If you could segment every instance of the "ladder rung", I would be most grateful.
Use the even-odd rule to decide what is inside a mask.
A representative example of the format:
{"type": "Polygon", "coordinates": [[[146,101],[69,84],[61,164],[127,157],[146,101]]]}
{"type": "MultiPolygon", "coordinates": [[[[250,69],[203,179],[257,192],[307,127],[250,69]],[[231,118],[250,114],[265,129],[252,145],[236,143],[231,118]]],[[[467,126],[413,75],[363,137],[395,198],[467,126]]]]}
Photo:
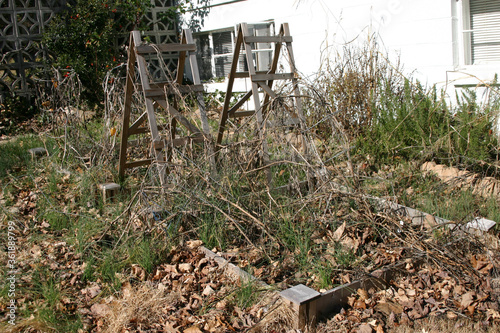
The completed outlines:
{"type": "Polygon", "coordinates": [[[139,127],[139,128],[131,130],[129,130],[129,136],[139,134],[149,133],[150,130],[149,127],[139,127]]]}
{"type": "Polygon", "coordinates": [[[133,168],[145,165],[150,164],[153,162],[153,159],[144,159],[146,160],[141,160],[137,161],[129,162],[125,164],[125,168],[133,168]]]}
{"type": "MultiPolygon", "coordinates": [[[[234,78],[246,78],[250,77],[250,75],[248,71],[244,72],[235,72],[234,74],[234,78]]],[[[258,74],[267,74],[267,71],[259,71],[255,73],[258,74]]]]}
{"type": "Polygon", "coordinates": [[[251,76],[252,81],[260,81],[279,80],[290,80],[294,78],[294,77],[293,73],[282,73],[278,74],[256,74],[251,76]]]}
{"type": "MultiPolygon", "coordinates": [[[[128,135],[130,136],[136,134],[140,134],[149,133],[150,131],[149,127],[141,127],[131,130],[129,130],[128,135]]],[[[158,130],[160,131],[165,129],[168,128],[168,125],[158,125],[158,130]]],[[[133,141],[132,139],[131,141],[133,141]]]]}
{"type": "Polygon", "coordinates": [[[191,142],[202,142],[204,141],[204,137],[202,136],[197,136],[195,137],[186,137],[173,139],[171,142],[167,142],[167,145],[171,143],[174,147],[181,146],[185,145],[191,142]]]}
{"type": "MultiPolygon", "coordinates": [[[[201,85],[187,85],[177,86],[173,87],[171,86],[166,89],[167,94],[170,95],[179,93],[181,94],[185,94],[195,92],[204,92],[204,86],[200,84],[201,85]]],[[[164,97],[165,95],[165,89],[161,87],[147,89],[145,89],[145,96],[148,97],[164,97]]]]}
{"type": "MultiPolygon", "coordinates": [[[[139,127],[139,128],[129,131],[129,136],[139,134],[143,134],[151,132],[149,127],[139,127]]],[[[158,130],[163,130],[167,128],[169,126],[165,125],[159,125],[158,128],[158,130]]]]}
{"type": "Polygon", "coordinates": [[[231,118],[238,118],[250,116],[254,114],[256,112],[253,110],[249,110],[245,111],[238,111],[233,113],[228,116],[231,118]]]}
{"type": "Polygon", "coordinates": [[[156,141],[154,144],[154,148],[157,149],[162,149],[166,147],[173,146],[175,147],[184,145],[188,144],[192,142],[203,142],[205,138],[201,135],[197,135],[197,136],[186,137],[176,138],[170,141],[156,141]]]}
{"type": "Polygon", "coordinates": [[[293,42],[293,40],[292,36],[245,36],[244,39],[246,43],[282,43],[284,42],[289,43],[293,42]]]}
{"type": "Polygon", "coordinates": [[[136,46],[136,50],[138,54],[149,54],[161,52],[175,52],[192,51],[196,51],[196,44],[185,44],[173,43],[171,44],[158,44],[154,46],[150,45],[144,45],[136,46]]]}

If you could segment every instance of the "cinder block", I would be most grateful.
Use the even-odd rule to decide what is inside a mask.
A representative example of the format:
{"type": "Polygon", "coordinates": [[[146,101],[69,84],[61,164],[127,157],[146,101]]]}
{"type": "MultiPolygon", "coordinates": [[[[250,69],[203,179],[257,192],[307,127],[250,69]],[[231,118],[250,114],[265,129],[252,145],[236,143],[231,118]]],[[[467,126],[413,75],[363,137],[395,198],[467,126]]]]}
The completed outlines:
{"type": "Polygon", "coordinates": [[[105,203],[109,201],[112,201],[121,187],[119,184],[113,183],[107,183],[103,184],[99,184],[98,187],[101,192],[102,192],[103,202],[105,203]]]}
{"type": "Polygon", "coordinates": [[[28,150],[29,154],[30,153],[32,161],[47,155],[47,151],[45,148],[41,147],[36,147],[38,148],[33,148],[28,150]]]}
{"type": "Polygon", "coordinates": [[[322,295],[318,292],[302,284],[301,284],[285,290],[280,293],[280,295],[296,314],[295,322],[294,324],[295,328],[304,331],[308,327],[315,327],[317,318],[316,300],[322,295]]]}

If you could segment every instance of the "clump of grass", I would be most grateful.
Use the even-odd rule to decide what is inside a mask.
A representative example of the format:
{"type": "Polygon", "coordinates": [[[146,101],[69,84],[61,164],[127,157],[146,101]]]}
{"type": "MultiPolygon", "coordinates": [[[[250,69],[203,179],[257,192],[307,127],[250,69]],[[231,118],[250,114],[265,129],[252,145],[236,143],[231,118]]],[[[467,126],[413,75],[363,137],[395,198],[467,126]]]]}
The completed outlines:
{"type": "Polygon", "coordinates": [[[235,291],[233,297],[234,304],[241,309],[245,309],[255,304],[259,298],[260,293],[258,284],[255,281],[249,280],[247,281],[243,281],[239,287],[235,291]]]}
{"type": "Polygon", "coordinates": [[[41,137],[33,135],[26,135],[17,137],[9,141],[0,143],[0,178],[4,177],[9,173],[19,171],[30,165],[31,156],[28,150],[32,148],[41,147],[47,147],[49,154],[53,153],[54,149],[53,148],[54,140],[42,140],[41,137]]]}
{"type": "Polygon", "coordinates": [[[61,288],[60,282],[56,276],[46,268],[38,268],[33,272],[32,281],[33,289],[30,291],[40,300],[37,304],[37,320],[51,328],[58,331],[75,332],[82,328],[82,324],[79,315],[71,312],[65,312],[61,302],[64,292],[61,288]]]}
{"type": "Polygon", "coordinates": [[[47,222],[50,226],[51,230],[58,231],[60,231],[64,229],[69,229],[72,224],[70,217],[68,215],[61,212],[56,211],[46,210],[40,217],[43,221],[47,222]]]}
{"type": "Polygon", "coordinates": [[[161,239],[157,238],[153,238],[150,236],[143,236],[142,238],[135,242],[131,244],[129,248],[129,252],[130,262],[140,265],[148,274],[153,272],[153,269],[167,256],[166,251],[166,243],[163,243],[161,239]]]}

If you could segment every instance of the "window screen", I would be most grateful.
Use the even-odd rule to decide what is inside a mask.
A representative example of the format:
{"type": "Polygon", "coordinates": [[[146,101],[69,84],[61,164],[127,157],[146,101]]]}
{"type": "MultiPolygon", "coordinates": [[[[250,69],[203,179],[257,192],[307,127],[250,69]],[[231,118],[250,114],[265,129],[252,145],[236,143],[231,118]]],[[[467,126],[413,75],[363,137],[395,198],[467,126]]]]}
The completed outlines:
{"type": "Polygon", "coordinates": [[[500,1],[496,0],[470,0],[470,23],[472,32],[471,37],[471,49],[472,63],[474,64],[492,62],[500,62],[500,1]]]}

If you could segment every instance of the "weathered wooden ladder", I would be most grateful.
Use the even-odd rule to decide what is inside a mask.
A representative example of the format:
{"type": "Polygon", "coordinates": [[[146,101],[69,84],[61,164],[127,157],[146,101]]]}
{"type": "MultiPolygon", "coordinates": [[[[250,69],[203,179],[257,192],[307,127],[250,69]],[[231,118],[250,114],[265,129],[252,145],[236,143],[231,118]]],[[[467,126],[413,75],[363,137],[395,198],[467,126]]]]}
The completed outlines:
{"type": "MultiPolygon", "coordinates": [[[[196,47],[190,30],[186,29],[182,33],[180,43],[174,43],[154,45],[147,45],[142,42],[140,32],[135,30],[131,32],[128,55],[126,86],[121,138],[119,169],[119,176],[123,178],[126,169],[155,163],[158,169],[161,187],[166,186],[166,175],[169,171],[167,164],[170,158],[169,149],[192,142],[206,142],[211,147],[209,126],[204,106],[202,93],[204,89],[200,80],[195,52],[196,47]],[[152,54],[160,54],[166,52],[178,54],[176,77],[171,79],[167,78],[165,82],[157,83],[151,83],[145,55],[152,54]],[[151,135],[151,145],[152,157],[136,161],[128,161],[127,150],[129,146],[129,139],[132,135],[148,133],[149,131],[151,135]],[[179,112],[177,99],[190,93],[195,93],[200,111],[202,131],[179,112]],[[130,125],[131,118],[132,96],[134,92],[136,76],[135,70],[136,65],[141,88],[145,99],[146,111],[130,125]],[[158,106],[167,111],[171,119],[170,123],[163,126],[158,125],[155,111],[158,106]],[[189,63],[193,79],[193,84],[183,84],[184,69],[186,62],[186,56],[189,63]],[[177,137],[177,124],[183,126],[190,135],[182,137],[177,137]],[[164,139],[160,134],[161,130],[166,130],[167,134],[164,139]],[[150,126],[143,126],[147,118],[150,126]]],[[[210,153],[208,158],[212,160],[214,155],[210,153]]],[[[211,168],[215,168],[215,164],[211,164],[211,168]]]]}
{"type": "MultiPolygon", "coordinates": [[[[226,128],[227,118],[238,118],[256,115],[259,137],[262,144],[262,159],[265,166],[270,164],[268,144],[265,138],[265,120],[266,112],[270,109],[271,101],[277,97],[277,93],[273,89],[273,83],[277,80],[291,80],[293,88],[293,99],[295,105],[293,109],[287,109],[288,115],[295,124],[304,124],[304,120],[298,84],[298,76],[295,64],[292,46],[292,39],[287,22],[281,25],[279,34],[275,36],[254,36],[250,34],[246,23],[241,23],[238,27],[236,40],[223,109],[221,114],[217,139],[217,146],[220,147],[226,128]],[[268,71],[258,71],[253,56],[254,47],[259,43],[269,43],[274,44],[274,50],[270,67],[268,71]],[[234,80],[238,78],[251,78],[251,89],[235,104],[231,108],[230,103],[233,93],[234,80]],[[290,73],[277,73],[281,52],[285,44],[288,57],[290,73]],[[244,45],[245,58],[248,65],[248,72],[236,72],[242,46],[244,45]],[[255,110],[238,111],[251,96],[253,96],[255,110]],[[264,93],[264,99],[262,103],[260,93],[264,93]]],[[[272,184],[272,176],[270,168],[266,168],[266,173],[268,184],[272,184]]],[[[307,154],[307,146],[302,136],[303,147],[307,154]]]]}

